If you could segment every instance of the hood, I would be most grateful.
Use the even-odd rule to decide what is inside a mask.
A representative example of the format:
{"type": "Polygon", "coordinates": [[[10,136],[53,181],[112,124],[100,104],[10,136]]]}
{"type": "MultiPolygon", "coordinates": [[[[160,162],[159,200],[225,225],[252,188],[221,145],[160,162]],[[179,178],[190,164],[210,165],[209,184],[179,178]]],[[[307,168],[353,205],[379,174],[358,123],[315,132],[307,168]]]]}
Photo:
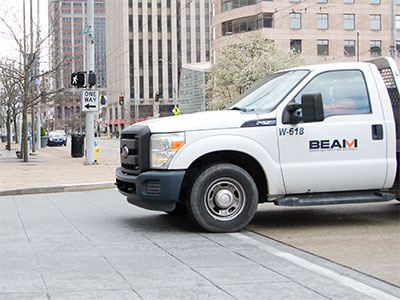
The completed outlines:
{"type": "Polygon", "coordinates": [[[147,125],[152,133],[156,133],[171,132],[218,129],[235,128],[241,127],[245,122],[258,119],[257,113],[246,113],[235,110],[224,110],[222,111],[212,111],[195,113],[154,119],[138,123],[141,125],[147,125]]]}

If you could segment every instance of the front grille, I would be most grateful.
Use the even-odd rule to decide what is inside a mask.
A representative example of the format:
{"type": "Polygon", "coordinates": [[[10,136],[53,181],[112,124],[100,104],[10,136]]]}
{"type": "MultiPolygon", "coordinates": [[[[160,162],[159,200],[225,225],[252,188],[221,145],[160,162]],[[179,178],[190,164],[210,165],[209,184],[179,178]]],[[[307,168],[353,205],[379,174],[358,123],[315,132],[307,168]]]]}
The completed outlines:
{"type": "Polygon", "coordinates": [[[124,130],[121,135],[120,146],[120,150],[121,164],[122,170],[126,173],[135,175],[140,173],[149,169],[149,151],[150,135],[150,131],[147,126],[138,125],[134,125],[124,130]],[[126,151],[124,154],[125,146],[128,148],[128,154],[126,157],[126,151]]]}

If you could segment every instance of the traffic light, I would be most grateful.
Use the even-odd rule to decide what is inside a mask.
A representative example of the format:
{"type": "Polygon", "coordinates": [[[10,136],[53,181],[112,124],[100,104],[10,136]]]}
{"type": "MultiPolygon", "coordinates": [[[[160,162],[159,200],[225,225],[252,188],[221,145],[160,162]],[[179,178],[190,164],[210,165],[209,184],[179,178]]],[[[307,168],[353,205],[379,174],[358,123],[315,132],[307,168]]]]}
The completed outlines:
{"type": "Polygon", "coordinates": [[[124,105],[124,96],[120,96],[119,99],[119,103],[120,105],[124,105]]]}
{"type": "Polygon", "coordinates": [[[101,105],[106,105],[106,97],[105,96],[101,94],[100,97],[101,105]]]}
{"type": "Polygon", "coordinates": [[[154,96],[154,100],[155,102],[159,102],[159,94],[157,91],[154,96]]]}
{"type": "Polygon", "coordinates": [[[88,77],[88,83],[89,87],[92,87],[96,85],[96,74],[92,71],[90,71],[88,77]]]}

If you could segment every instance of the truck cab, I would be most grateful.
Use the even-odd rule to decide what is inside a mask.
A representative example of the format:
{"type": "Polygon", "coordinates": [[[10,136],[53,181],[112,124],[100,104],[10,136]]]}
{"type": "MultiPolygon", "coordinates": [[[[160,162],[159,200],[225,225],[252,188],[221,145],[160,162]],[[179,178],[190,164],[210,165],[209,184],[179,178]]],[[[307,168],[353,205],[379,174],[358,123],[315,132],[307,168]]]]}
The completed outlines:
{"type": "Polygon", "coordinates": [[[254,216],[258,203],[273,202],[277,205],[296,206],[389,201],[399,196],[398,171],[399,93],[400,76],[395,62],[389,58],[382,58],[372,62],[327,64],[295,68],[268,75],[243,94],[227,110],[206,112],[152,120],[136,124],[124,130],[121,135],[121,167],[116,170],[116,184],[120,192],[125,195],[130,203],[144,208],[169,212],[187,211],[194,221],[207,231],[216,232],[230,232],[239,230],[248,224],[254,216]]]}

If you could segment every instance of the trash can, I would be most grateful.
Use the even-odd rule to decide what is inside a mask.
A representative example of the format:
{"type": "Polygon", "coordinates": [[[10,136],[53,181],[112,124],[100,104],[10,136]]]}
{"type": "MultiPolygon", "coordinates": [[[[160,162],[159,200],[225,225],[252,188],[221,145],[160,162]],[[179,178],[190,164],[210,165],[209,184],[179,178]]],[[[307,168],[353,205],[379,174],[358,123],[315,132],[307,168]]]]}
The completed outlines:
{"type": "Polygon", "coordinates": [[[84,135],[76,134],[72,134],[71,139],[71,156],[74,157],[83,157],[84,149],[84,135]]]}

